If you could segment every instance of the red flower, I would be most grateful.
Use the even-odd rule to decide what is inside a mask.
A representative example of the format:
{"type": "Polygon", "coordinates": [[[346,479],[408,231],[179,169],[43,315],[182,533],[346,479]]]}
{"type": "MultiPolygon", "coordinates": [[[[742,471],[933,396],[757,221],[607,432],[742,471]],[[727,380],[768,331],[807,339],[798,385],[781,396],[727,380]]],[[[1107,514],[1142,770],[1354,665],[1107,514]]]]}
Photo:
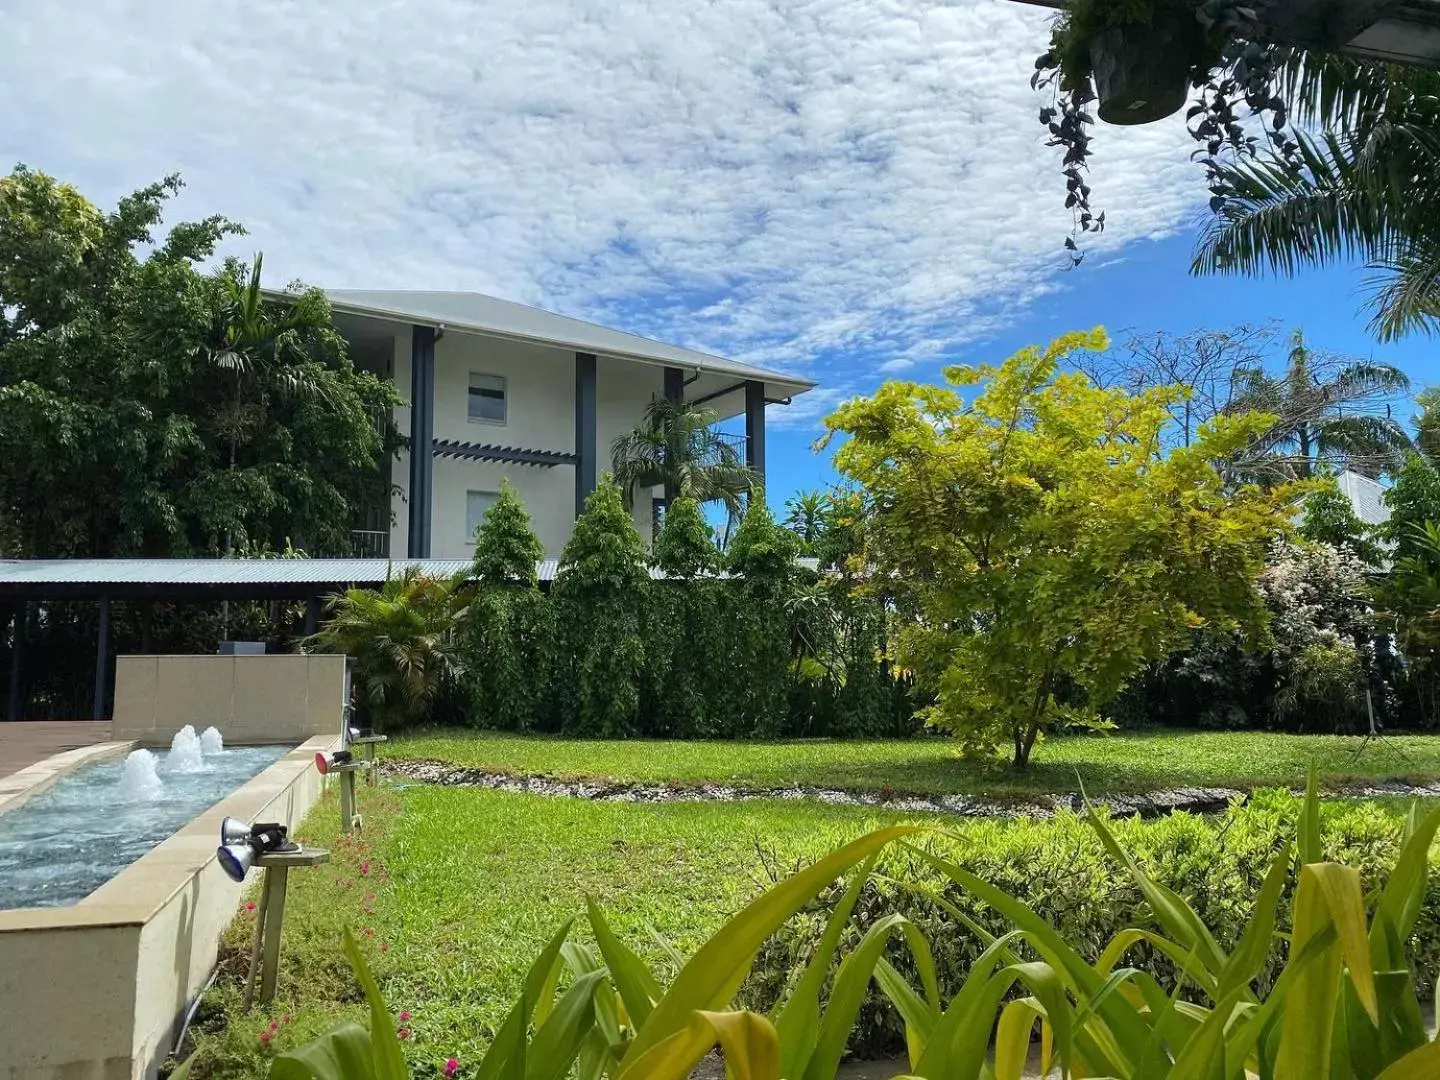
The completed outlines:
{"type": "Polygon", "coordinates": [[[246,905],[247,912],[253,911],[256,909],[256,905],[254,901],[249,901],[246,905]]]}
{"type": "Polygon", "coordinates": [[[451,1057],[446,1061],[443,1072],[446,1078],[453,1078],[458,1070],[459,1066],[458,1059],[451,1057]]]}
{"type": "Polygon", "coordinates": [[[390,947],[387,943],[383,943],[379,945],[380,952],[388,952],[390,947]]]}
{"type": "Polygon", "coordinates": [[[410,1038],[412,1033],[410,1027],[400,1027],[397,1031],[397,1037],[403,1040],[410,1038]]]}
{"type": "Polygon", "coordinates": [[[368,861],[366,861],[361,863],[360,868],[360,873],[363,875],[368,875],[370,865],[368,861]]]}
{"type": "Polygon", "coordinates": [[[407,1011],[401,1011],[398,1018],[402,1023],[411,1020],[411,1014],[407,1011]]]}
{"type": "Polygon", "coordinates": [[[269,1024],[269,1031],[273,1032],[279,1028],[279,1024],[276,1020],[271,1020],[269,1024]]]}
{"type": "Polygon", "coordinates": [[[271,1039],[272,1033],[268,1030],[259,1033],[259,1038],[262,1043],[268,1043],[271,1039]]]}

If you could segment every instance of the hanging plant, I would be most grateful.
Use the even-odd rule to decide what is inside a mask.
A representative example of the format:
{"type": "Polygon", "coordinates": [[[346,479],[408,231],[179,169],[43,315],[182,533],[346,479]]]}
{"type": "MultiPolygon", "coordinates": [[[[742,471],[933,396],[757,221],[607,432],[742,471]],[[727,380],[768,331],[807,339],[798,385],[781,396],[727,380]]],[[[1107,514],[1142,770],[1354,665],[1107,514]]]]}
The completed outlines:
{"type": "Polygon", "coordinates": [[[1053,100],[1038,115],[1050,138],[1047,145],[1062,147],[1067,209],[1073,212],[1073,229],[1064,243],[1074,265],[1083,259],[1077,237],[1104,229],[1106,215],[1093,211],[1086,176],[1091,150],[1092,104],[1101,120],[1118,126],[1152,123],[1178,112],[1193,91],[1194,103],[1186,115],[1190,133],[1203,147],[1195,154],[1204,160],[1211,185],[1212,209],[1218,209],[1228,193],[1219,182],[1216,166],[1223,154],[1253,155],[1260,140],[1243,125],[1240,113],[1269,114],[1264,132],[1284,160],[1292,160],[1299,147],[1287,133],[1286,106],[1271,88],[1286,53],[1264,42],[1257,13],[1242,0],[1074,0],[1053,24],[1049,49],[1037,59],[1031,87],[1052,90],[1053,100]]]}

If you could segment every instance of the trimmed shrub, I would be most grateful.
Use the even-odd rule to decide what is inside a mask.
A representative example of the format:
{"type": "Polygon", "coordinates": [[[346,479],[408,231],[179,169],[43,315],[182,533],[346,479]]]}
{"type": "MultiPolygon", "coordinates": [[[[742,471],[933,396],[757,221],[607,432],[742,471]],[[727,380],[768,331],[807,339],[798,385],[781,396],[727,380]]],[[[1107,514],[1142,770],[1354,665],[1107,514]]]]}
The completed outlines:
{"type": "MultiPolygon", "coordinates": [[[[925,840],[925,847],[1028,904],[1088,960],[1093,960],[1122,927],[1154,925],[1138,886],[1123,866],[1106,854],[1096,833],[1079,815],[1065,812],[1050,820],[968,821],[953,826],[951,837],[925,840]]],[[[1112,822],[1113,832],[1145,872],[1186,899],[1225,950],[1233,947],[1251,914],[1271,860],[1296,830],[1302,801],[1283,792],[1264,791],[1214,817],[1179,813],[1151,821],[1132,819],[1112,822]]],[[[995,935],[1011,929],[1006,920],[910,851],[889,848],[862,892],[843,947],[848,952],[872,923],[897,910],[915,922],[933,949],[943,996],[949,999],[985,945],[942,906],[949,904],[995,935]]],[[[1399,814],[1371,801],[1322,805],[1323,857],[1358,868],[1366,891],[1383,885],[1399,851],[1403,822],[1399,814]]],[[[764,946],[746,991],[746,1001],[762,1005],[777,999],[801,962],[811,953],[842,889],[836,884],[764,946]]],[[[895,1012],[872,988],[852,1036],[850,1050],[864,1057],[902,1052],[904,1030],[895,1012]]],[[[1409,947],[1420,986],[1433,986],[1440,971],[1440,884],[1432,882],[1409,947]]],[[[1164,956],[1143,948],[1126,959],[1169,983],[1174,967],[1164,956]]],[[[1286,956],[1278,937],[1257,982],[1267,993],[1286,956]]],[[[892,963],[916,981],[909,953],[900,945],[886,952],[892,963]]],[[[829,850],[835,837],[816,837],[816,854],[829,850]]],[[[1280,906],[1287,913],[1293,898],[1288,888],[1280,906]]]]}
{"type": "Polygon", "coordinates": [[[623,503],[621,492],[607,473],[590,497],[564,550],[553,592],[557,677],[552,681],[564,731],[603,738],[637,735],[646,649],[645,629],[650,582],[642,542],[623,503]]]}

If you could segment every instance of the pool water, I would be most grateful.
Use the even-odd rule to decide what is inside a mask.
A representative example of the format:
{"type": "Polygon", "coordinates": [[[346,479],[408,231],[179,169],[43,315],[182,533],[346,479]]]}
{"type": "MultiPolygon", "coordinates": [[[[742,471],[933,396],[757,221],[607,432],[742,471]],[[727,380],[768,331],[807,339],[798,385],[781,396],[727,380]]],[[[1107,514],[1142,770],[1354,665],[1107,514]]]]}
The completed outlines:
{"type": "Polygon", "coordinates": [[[287,745],[220,748],[218,736],[203,743],[187,726],[169,751],[137,750],[129,756],[83,766],[0,817],[0,909],[67,906],[78,902],[170,835],[288,752],[287,745]]]}

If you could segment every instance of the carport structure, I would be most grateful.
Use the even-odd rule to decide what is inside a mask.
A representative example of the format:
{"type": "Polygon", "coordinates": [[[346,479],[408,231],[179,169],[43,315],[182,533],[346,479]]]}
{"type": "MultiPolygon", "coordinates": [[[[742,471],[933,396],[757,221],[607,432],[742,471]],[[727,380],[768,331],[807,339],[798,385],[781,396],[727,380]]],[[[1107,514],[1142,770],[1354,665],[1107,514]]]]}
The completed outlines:
{"type": "MultiPolygon", "coordinates": [[[[99,606],[91,719],[106,719],[113,667],[110,633],[111,604],[118,601],[161,601],[179,603],[270,601],[304,602],[306,634],[318,629],[323,597],[353,586],[376,587],[410,566],[429,576],[449,578],[468,569],[468,560],[440,559],[392,561],[384,559],[306,559],[116,559],[0,560],[0,641],[7,632],[12,645],[4,716],[7,721],[21,721],[25,681],[25,644],[32,606],[56,602],[91,602],[99,606]]],[[[150,652],[149,641],[142,641],[141,652],[150,652]]],[[[553,565],[541,567],[553,576],[553,565]]]]}

